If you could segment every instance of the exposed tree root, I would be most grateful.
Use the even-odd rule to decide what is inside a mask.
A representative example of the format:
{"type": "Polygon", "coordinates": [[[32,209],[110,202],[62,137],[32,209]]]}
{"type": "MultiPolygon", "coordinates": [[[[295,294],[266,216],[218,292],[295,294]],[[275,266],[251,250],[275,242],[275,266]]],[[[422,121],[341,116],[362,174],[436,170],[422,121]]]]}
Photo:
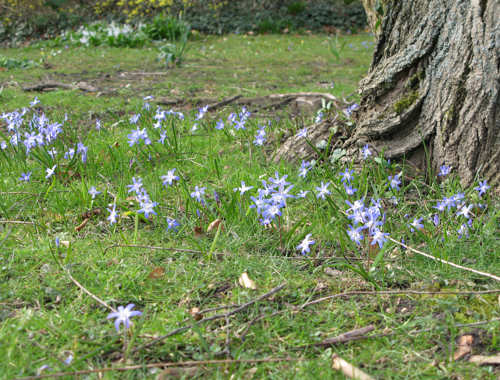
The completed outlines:
{"type": "Polygon", "coordinates": [[[98,89],[85,82],[79,82],[75,84],[69,84],[60,82],[52,81],[44,82],[30,86],[22,87],[23,91],[30,92],[44,92],[53,91],[57,89],[73,90],[77,89],[86,92],[98,92],[98,89]]]}

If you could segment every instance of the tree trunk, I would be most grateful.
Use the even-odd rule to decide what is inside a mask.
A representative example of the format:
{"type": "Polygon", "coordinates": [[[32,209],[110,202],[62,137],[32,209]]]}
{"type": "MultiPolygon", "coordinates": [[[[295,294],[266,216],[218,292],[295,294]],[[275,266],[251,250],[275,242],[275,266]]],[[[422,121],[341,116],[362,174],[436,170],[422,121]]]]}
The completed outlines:
{"type": "Polygon", "coordinates": [[[369,73],[360,86],[361,101],[359,110],[356,115],[357,125],[355,133],[346,146],[361,145],[368,142],[388,158],[407,158],[423,168],[428,161],[436,171],[443,164],[450,165],[459,175],[463,185],[470,185],[478,175],[498,187],[500,175],[500,139],[499,84],[500,4],[498,0],[385,0],[386,9],[369,73]]]}
{"type": "MultiPolygon", "coordinates": [[[[377,23],[379,20],[379,15],[376,10],[377,5],[377,1],[375,0],[362,0],[362,4],[365,10],[365,11],[367,18],[368,24],[373,33],[378,33],[379,28],[377,28],[377,23]]],[[[381,4],[380,1],[379,4],[381,4]]]]}

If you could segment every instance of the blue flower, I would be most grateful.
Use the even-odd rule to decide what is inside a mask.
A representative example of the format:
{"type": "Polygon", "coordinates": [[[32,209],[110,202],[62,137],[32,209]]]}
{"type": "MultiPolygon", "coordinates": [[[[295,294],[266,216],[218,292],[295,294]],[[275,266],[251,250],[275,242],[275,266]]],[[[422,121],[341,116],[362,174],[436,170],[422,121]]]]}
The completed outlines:
{"type": "Polygon", "coordinates": [[[224,129],[224,121],[221,119],[219,119],[215,126],[215,129],[220,130],[224,129]]]}
{"type": "MultiPolygon", "coordinates": [[[[146,199],[146,200],[140,203],[141,209],[138,210],[138,213],[144,213],[145,218],[150,218],[148,217],[152,214],[157,215],[157,214],[153,208],[157,206],[157,202],[153,202],[149,199],[146,199]]],[[[146,196],[147,198],[147,193],[146,196]]]]}
{"type": "Polygon", "coordinates": [[[92,199],[95,199],[96,196],[101,193],[100,191],[96,190],[97,189],[93,186],[89,189],[88,193],[91,195],[92,199]]]}
{"type": "Polygon", "coordinates": [[[451,171],[451,167],[447,165],[444,165],[440,166],[440,171],[438,175],[439,176],[444,176],[448,175],[451,171]]]}
{"type": "Polygon", "coordinates": [[[381,231],[377,228],[374,228],[371,233],[371,239],[372,237],[371,245],[377,244],[378,243],[380,249],[381,249],[383,245],[387,240],[387,238],[386,238],[389,234],[390,233],[385,233],[381,231]]]}
{"type": "Polygon", "coordinates": [[[440,222],[438,214],[435,214],[432,219],[433,224],[437,227],[438,226],[440,222]]]}
{"type": "Polygon", "coordinates": [[[458,230],[458,236],[460,240],[463,236],[469,237],[468,228],[466,224],[462,224],[458,230]]]}
{"type": "Polygon", "coordinates": [[[160,136],[160,138],[156,141],[159,143],[164,144],[166,137],[167,139],[167,135],[166,131],[161,131],[160,136]]]}
{"type": "Polygon", "coordinates": [[[87,159],[87,155],[88,147],[86,147],[83,143],[79,142],[78,141],[77,148],[77,153],[80,153],[81,155],[81,159],[83,163],[85,163],[87,159]]]}
{"type": "Polygon", "coordinates": [[[191,198],[193,198],[197,200],[199,202],[203,204],[204,202],[204,196],[206,188],[205,187],[201,187],[195,186],[195,190],[190,194],[191,198]]]}
{"type": "Polygon", "coordinates": [[[357,189],[350,186],[346,184],[344,184],[344,187],[347,195],[354,195],[355,192],[357,192],[357,189]]]}
{"type": "Polygon", "coordinates": [[[26,173],[22,173],[19,179],[19,181],[29,182],[30,181],[30,177],[32,173],[31,171],[30,171],[26,173]]]}
{"type": "Polygon", "coordinates": [[[291,184],[285,180],[288,176],[289,175],[284,175],[284,176],[280,178],[278,172],[275,172],[275,177],[271,177],[270,176],[269,181],[276,186],[285,186],[291,184]]]}
{"type": "Polygon", "coordinates": [[[132,116],[129,120],[131,124],[136,124],[138,121],[141,115],[140,113],[138,114],[136,114],[132,116]]]}
{"type": "Polygon", "coordinates": [[[328,189],[329,184],[330,186],[330,182],[325,183],[324,184],[322,180],[320,187],[316,187],[316,191],[318,191],[318,193],[316,195],[317,198],[325,199],[326,194],[327,195],[330,195],[331,193],[328,189]]]}
{"type": "Polygon", "coordinates": [[[394,176],[388,176],[389,184],[392,190],[393,189],[398,191],[400,190],[399,185],[401,185],[401,181],[400,178],[402,174],[403,173],[400,173],[394,176]]]}
{"type": "Polygon", "coordinates": [[[304,128],[298,131],[298,133],[296,135],[297,138],[306,138],[307,136],[307,127],[304,128]]]}
{"type": "Polygon", "coordinates": [[[459,215],[463,215],[465,218],[470,219],[470,213],[473,206],[473,204],[471,204],[468,206],[467,206],[464,204],[462,204],[459,209],[459,211],[455,214],[459,215]]]}
{"type": "Polygon", "coordinates": [[[487,185],[487,181],[485,179],[484,181],[480,182],[482,181],[479,182],[479,186],[478,186],[473,189],[477,190],[480,197],[487,192],[487,191],[490,187],[491,186],[487,185]]]}
{"type": "Polygon", "coordinates": [[[414,218],[413,222],[410,225],[410,231],[413,232],[414,232],[414,229],[420,230],[424,228],[423,224],[421,223],[423,218],[414,218]]]}
{"type": "Polygon", "coordinates": [[[372,153],[369,148],[369,145],[367,144],[362,148],[361,152],[365,161],[370,155],[371,157],[372,153]]]}
{"type": "Polygon", "coordinates": [[[277,216],[281,216],[281,209],[282,205],[280,204],[266,204],[266,205],[263,211],[262,216],[267,219],[273,219],[277,216]]]}
{"type": "Polygon", "coordinates": [[[112,208],[107,208],[107,209],[110,214],[107,218],[107,220],[111,223],[109,224],[113,224],[117,222],[118,213],[116,210],[116,204],[114,204],[113,203],[112,208]]]}
{"type": "Polygon", "coordinates": [[[173,168],[167,172],[167,174],[160,177],[164,186],[167,187],[170,185],[172,185],[174,181],[178,181],[179,179],[179,177],[174,174],[176,170],[176,168],[173,168]]]}
{"type": "Polygon", "coordinates": [[[345,202],[351,207],[347,210],[348,212],[350,211],[354,213],[358,211],[362,211],[364,208],[364,198],[357,200],[353,203],[347,200],[345,202]]]}
{"type": "Polygon", "coordinates": [[[299,198],[305,198],[309,192],[310,191],[306,191],[303,190],[299,191],[299,194],[298,192],[296,197],[299,198]]]}
{"type": "Polygon", "coordinates": [[[310,246],[314,244],[315,244],[315,240],[312,240],[311,237],[311,233],[307,234],[301,243],[296,247],[298,251],[299,249],[303,255],[310,252],[310,246]]]}
{"type": "Polygon", "coordinates": [[[180,225],[178,221],[172,218],[168,217],[166,218],[167,224],[167,230],[172,230],[176,231],[180,225]]]}
{"type": "Polygon", "coordinates": [[[138,195],[141,191],[143,186],[142,181],[142,180],[139,176],[137,179],[134,177],[132,178],[133,184],[126,186],[129,188],[128,192],[134,192],[138,195]]]}
{"type": "Polygon", "coordinates": [[[135,305],[133,304],[129,304],[125,307],[119,306],[117,311],[112,313],[108,314],[107,319],[115,318],[115,327],[118,333],[122,322],[127,330],[129,328],[131,323],[130,318],[134,316],[139,316],[143,313],[139,311],[132,310],[135,305]]]}
{"type": "Polygon", "coordinates": [[[239,191],[240,193],[240,195],[242,195],[246,192],[254,188],[252,187],[254,186],[247,186],[244,181],[241,181],[241,186],[238,188],[234,188],[233,190],[234,192],[239,191]]]}
{"type": "Polygon", "coordinates": [[[305,178],[307,174],[312,167],[312,165],[310,161],[308,161],[302,160],[301,167],[299,170],[299,176],[303,178],[305,178]]]}
{"type": "Polygon", "coordinates": [[[353,178],[354,178],[352,174],[354,173],[354,170],[350,170],[346,168],[345,171],[340,173],[341,177],[342,177],[341,180],[343,183],[350,183],[353,178]]]}
{"type": "Polygon", "coordinates": [[[365,227],[363,226],[359,227],[355,227],[351,225],[349,225],[349,229],[347,231],[349,238],[358,245],[360,245],[363,238],[363,236],[361,232],[365,227]]]}
{"type": "Polygon", "coordinates": [[[51,168],[47,168],[46,171],[46,176],[45,178],[47,179],[51,177],[55,172],[55,168],[56,170],[57,165],[55,165],[51,168]]]}
{"type": "Polygon", "coordinates": [[[354,110],[358,109],[359,107],[359,105],[355,103],[353,104],[343,111],[346,116],[346,117],[350,118],[354,110]]]}
{"type": "Polygon", "coordinates": [[[38,104],[39,102],[40,104],[40,101],[36,96],[32,102],[30,102],[31,107],[32,106],[34,106],[38,104]]]}

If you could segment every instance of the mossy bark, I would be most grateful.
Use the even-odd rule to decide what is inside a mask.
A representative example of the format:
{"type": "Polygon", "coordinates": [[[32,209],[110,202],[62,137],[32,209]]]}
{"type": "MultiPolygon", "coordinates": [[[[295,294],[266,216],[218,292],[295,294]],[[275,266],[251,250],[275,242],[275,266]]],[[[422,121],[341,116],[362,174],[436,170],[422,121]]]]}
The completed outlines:
{"type": "Polygon", "coordinates": [[[369,142],[388,158],[409,158],[422,167],[428,162],[437,170],[443,164],[451,165],[459,175],[464,186],[471,184],[477,176],[487,179],[498,188],[500,176],[500,143],[499,80],[500,6],[499,0],[394,0],[386,2],[385,13],[369,73],[360,85],[361,103],[356,115],[357,125],[355,133],[346,144],[354,153],[354,147],[369,142]]]}

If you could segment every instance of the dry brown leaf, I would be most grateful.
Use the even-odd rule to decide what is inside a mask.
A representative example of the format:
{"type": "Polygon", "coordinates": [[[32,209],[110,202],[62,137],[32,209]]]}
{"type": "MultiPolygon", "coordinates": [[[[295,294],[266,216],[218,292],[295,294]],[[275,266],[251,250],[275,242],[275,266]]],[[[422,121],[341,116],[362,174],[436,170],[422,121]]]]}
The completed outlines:
{"type": "Polygon", "coordinates": [[[203,236],[204,234],[204,233],[203,229],[199,226],[195,226],[193,233],[194,233],[194,236],[198,238],[203,236]]]}
{"type": "Polygon", "coordinates": [[[470,357],[469,362],[471,362],[480,365],[500,365],[500,353],[495,354],[497,355],[492,356],[474,355],[470,357]]]}
{"type": "Polygon", "coordinates": [[[197,307],[193,307],[192,309],[191,307],[190,313],[194,320],[198,321],[202,319],[203,318],[203,314],[200,313],[200,309],[197,307]]]}
{"type": "Polygon", "coordinates": [[[160,267],[155,267],[150,273],[148,277],[151,279],[157,279],[162,277],[165,273],[165,272],[164,268],[160,267]]]}
{"type": "Polygon", "coordinates": [[[207,233],[212,233],[210,232],[215,231],[219,228],[219,224],[220,226],[221,231],[224,229],[222,224],[222,219],[218,218],[210,223],[207,229],[207,233]]]}
{"type": "Polygon", "coordinates": [[[453,360],[455,361],[460,359],[467,355],[467,354],[471,353],[473,342],[474,344],[474,336],[472,335],[461,335],[457,340],[457,349],[455,352],[453,356],[453,360]]]}
{"type": "Polygon", "coordinates": [[[239,278],[239,284],[243,287],[249,289],[256,290],[257,288],[256,284],[255,283],[252,279],[251,280],[246,272],[243,272],[239,278]]]}

